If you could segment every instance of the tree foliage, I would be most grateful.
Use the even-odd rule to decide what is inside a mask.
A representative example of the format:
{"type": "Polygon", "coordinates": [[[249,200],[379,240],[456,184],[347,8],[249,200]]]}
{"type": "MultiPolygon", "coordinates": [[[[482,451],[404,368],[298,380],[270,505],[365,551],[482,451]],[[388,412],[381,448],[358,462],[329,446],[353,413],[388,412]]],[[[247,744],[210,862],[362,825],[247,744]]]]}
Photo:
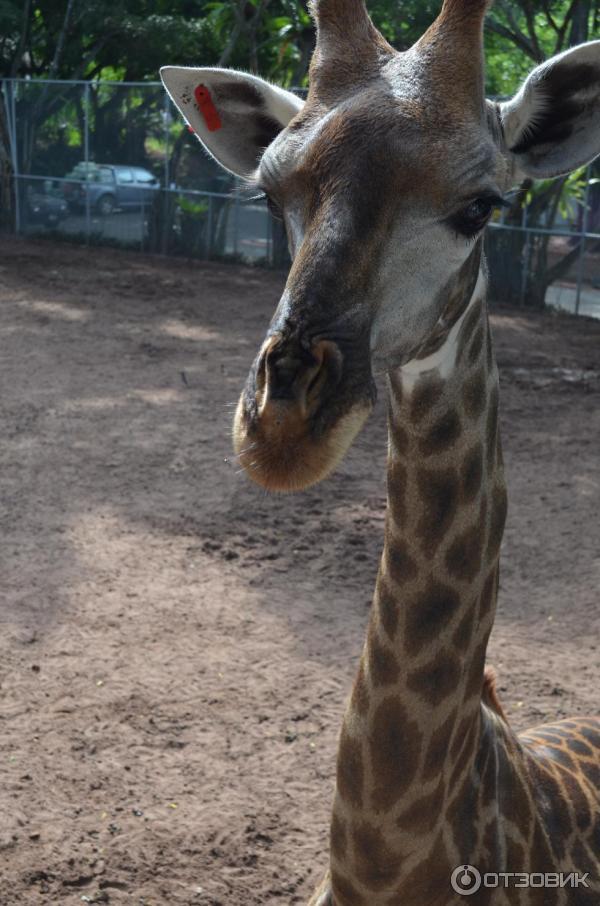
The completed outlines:
{"type": "MultiPolygon", "coordinates": [[[[260,72],[287,84],[305,84],[314,38],[313,27],[304,0],[94,0],[0,0],[0,76],[76,79],[118,78],[124,80],[154,80],[165,61],[186,65],[229,65],[260,72]]],[[[493,94],[513,91],[532,64],[575,43],[586,40],[598,30],[599,0],[497,0],[485,25],[489,72],[488,87],[493,94]]],[[[418,39],[440,9],[440,0],[373,0],[368,5],[374,20],[388,40],[402,50],[418,39]]]]}
{"type": "MultiPolygon", "coordinates": [[[[305,86],[314,42],[314,29],[305,0],[93,0],[0,0],[0,76],[47,80],[43,85],[22,86],[17,106],[21,171],[63,175],[83,157],[84,120],[92,135],[90,159],[144,164],[158,171],[168,156],[171,178],[181,186],[216,177],[176,119],[166,124],[158,96],[152,90],[102,86],[100,81],[156,81],[161,64],[231,66],[259,73],[285,86],[305,86]],[[91,80],[85,106],[81,88],[49,85],[51,80],[91,80]]],[[[486,20],[487,90],[491,96],[511,96],[535,63],[598,34],[600,0],[497,0],[486,20]]],[[[392,45],[403,51],[419,38],[438,13],[442,0],[366,0],[375,23],[392,45]]],[[[0,102],[0,210],[9,218],[11,161],[5,112],[0,102]]],[[[543,214],[547,226],[562,204],[559,185],[542,186],[533,199],[532,212],[543,214]]],[[[548,252],[548,241],[540,240],[532,274],[540,286],[548,252]]],[[[532,201],[531,189],[518,195],[511,217],[518,223],[525,200],[532,201]]]]}

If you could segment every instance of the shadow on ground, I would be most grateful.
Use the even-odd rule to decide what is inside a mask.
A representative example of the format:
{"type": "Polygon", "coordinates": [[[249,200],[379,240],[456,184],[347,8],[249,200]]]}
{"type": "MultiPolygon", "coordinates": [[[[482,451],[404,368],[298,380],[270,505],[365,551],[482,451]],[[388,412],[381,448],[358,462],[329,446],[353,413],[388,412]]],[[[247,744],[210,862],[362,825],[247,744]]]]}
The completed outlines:
{"type": "MultiPolygon", "coordinates": [[[[0,902],[9,904],[105,902],[150,905],[303,903],[323,866],[337,729],[363,636],[381,542],[384,513],[385,407],[381,403],[337,475],[304,495],[269,497],[247,483],[230,455],[231,411],[281,290],[283,277],[256,270],[181,262],[51,244],[5,241],[0,269],[0,328],[4,352],[0,361],[2,597],[2,755],[9,777],[0,794],[0,811],[8,816],[0,832],[0,902]]],[[[600,323],[507,311],[494,316],[503,392],[503,424],[510,497],[499,614],[491,648],[507,710],[518,727],[573,712],[598,710],[598,618],[600,466],[598,462],[600,323]]]]}

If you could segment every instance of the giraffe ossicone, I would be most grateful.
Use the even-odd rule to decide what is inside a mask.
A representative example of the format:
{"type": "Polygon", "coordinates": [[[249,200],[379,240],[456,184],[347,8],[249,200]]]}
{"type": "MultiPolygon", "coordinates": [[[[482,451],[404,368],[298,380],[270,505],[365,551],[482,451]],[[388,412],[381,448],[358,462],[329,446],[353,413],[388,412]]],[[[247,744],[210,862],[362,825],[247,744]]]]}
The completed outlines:
{"type": "Polygon", "coordinates": [[[373,26],[362,0],[317,0],[312,4],[318,32],[306,101],[254,76],[222,69],[165,67],[161,72],[167,90],[207,150],[226,168],[259,186],[283,214],[292,260],[286,286],[242,393],[235,418],[234,445],[250,478],[272,490],[297,490],[323,478],[338,464],[371,411],[375,398],[374,372],[385,370],[389,389],[388,502],[383,551],[365,645],[340,735],[328,871],[310,906],[454,906],[463,901],[451,885],[453,873],[467,865],[480,873],[546,876],[572,872],[587,876],[587,887],[481,887],[468,898],[476,906],[596,906],[600,901],[600,719],[579,717],[515,735],[505,718],[485,656],[496,607],[500,550],[506,513],[506,493],[498,423],[498,378],[485,302],[486,272],[481,237],[494,210],[522,177],[549,178],[570,172],[600,154],[600,41],[576,47],[534,69],[515,98],[505,103],[487,102],[484,95],[483,22],[488,0],[445,0],[439,17],[411,50],[397,53],[373,26]],[[222,127],[210,132],[193,93],[206,85],[222,127]]]}

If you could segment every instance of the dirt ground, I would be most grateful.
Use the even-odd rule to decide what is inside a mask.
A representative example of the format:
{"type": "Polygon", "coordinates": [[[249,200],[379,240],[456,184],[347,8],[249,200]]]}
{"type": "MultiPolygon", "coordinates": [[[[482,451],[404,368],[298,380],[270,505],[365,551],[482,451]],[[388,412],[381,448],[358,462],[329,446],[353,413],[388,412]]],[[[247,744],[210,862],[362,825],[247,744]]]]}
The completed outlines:
{"type": "MultiPolygon", "coordinates": [[[[384,514],[385,410],[383,400],[336,476],[303,495],[270,497],[250,486],[230,456],[231,411],[283,284],[281,274],[3,238],[0,253],[0,622],[0,904],[128,904],[132,906],[243,906],[303,903],[324,869],[337,731],[360,649],[380,550],[384,514]]],[[[528,316],[512,311],[493,317],[502,378],[502,417],[510,499],[499,612],[489,656],[499,671],[502,698],[516,728],[569,714],[599,711],[600,322],[552,315],[528,316]]]]}

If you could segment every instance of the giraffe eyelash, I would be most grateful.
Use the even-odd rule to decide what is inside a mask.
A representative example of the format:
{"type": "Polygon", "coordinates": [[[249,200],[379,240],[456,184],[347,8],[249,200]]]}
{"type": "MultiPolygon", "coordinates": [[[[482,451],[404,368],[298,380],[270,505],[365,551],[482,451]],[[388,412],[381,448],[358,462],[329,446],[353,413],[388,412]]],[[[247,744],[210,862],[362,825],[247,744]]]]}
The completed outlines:
{"type": "Polygon", "coordinates": [[[265,201],[268,208],[269,212],[274,219],[279,221],[283,221],[283,217],[281,209],[277,203],[265,192],[261,191],[262,192],[251,200],[256,201],[265,201]]]}
{"type": "Polygon", "coordinates": [[[480,196],[476,198],[449,217],[446,221],[453,231],[456,237],[471,241],[478,236],[489,222],[494,210],[504,207],[510,207],[510,202],[503,196],[489,194],[480,196]],[[483,209],[477,217],[477,205],[481,205],[483,209]]]}

